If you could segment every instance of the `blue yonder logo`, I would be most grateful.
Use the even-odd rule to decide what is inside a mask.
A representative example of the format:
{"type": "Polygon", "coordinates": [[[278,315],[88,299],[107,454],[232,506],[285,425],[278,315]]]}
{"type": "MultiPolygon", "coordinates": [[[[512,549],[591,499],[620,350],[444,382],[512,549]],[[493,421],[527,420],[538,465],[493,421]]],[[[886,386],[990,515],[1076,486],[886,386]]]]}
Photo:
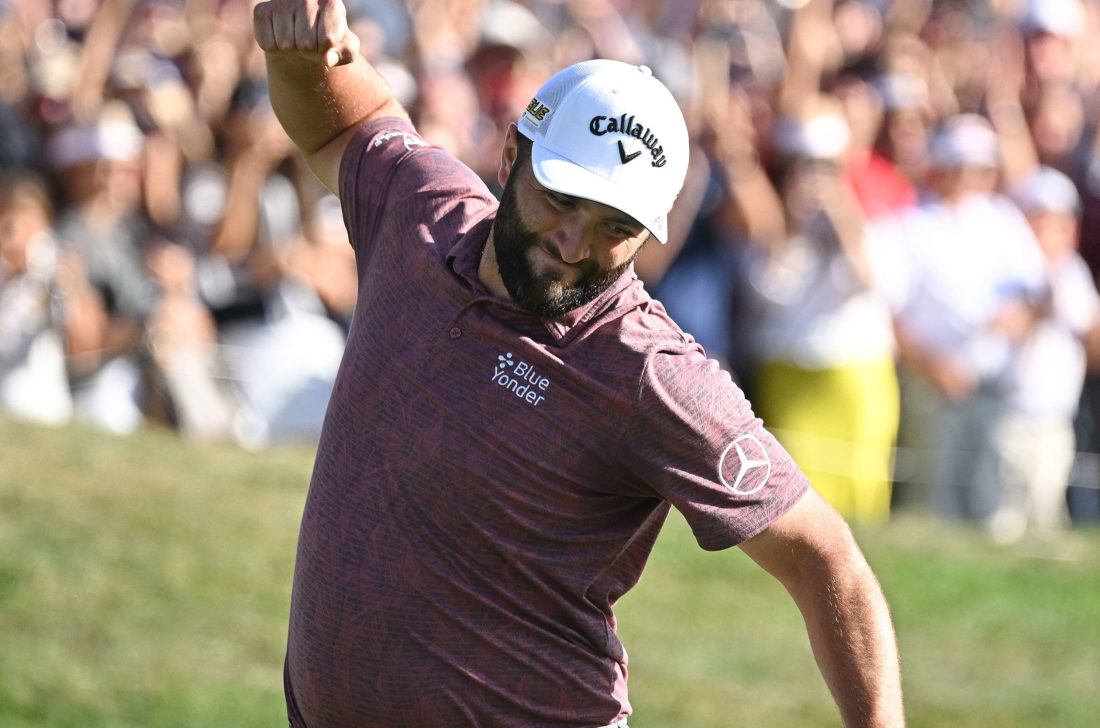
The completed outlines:
{"type": "Polygon", "coordinates": [[[540,405],[545,399],[545,394],[550,385],[550,380],[538,372],[532,365],[525,361],[516,359],[511,352],[498,355],[496,365],[491,376],[491,381],[514,395],[522,401],[536,407],[540,405]]]}

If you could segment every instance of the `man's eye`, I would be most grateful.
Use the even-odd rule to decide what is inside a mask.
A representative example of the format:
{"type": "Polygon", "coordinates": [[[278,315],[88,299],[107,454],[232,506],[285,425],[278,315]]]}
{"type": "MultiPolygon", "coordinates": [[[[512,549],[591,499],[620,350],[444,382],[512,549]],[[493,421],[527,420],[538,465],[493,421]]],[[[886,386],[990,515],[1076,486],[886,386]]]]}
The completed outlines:
{"type": "Polygon", "coordinates": [[[641,231],[631,226],[623,224],[610,222],[612,223],[607,223],[606,228],[609,234],[618,239],[627,239],[636,237],[641,235],[641,231]]]}
{"type": "Polygon", "coordinates": [[[551,192],[548,192],[546,196],[549,202],[555,207],[559,209],[570,209],[575,206],[575,202],[570,198],[566,196],[551,192]]]}

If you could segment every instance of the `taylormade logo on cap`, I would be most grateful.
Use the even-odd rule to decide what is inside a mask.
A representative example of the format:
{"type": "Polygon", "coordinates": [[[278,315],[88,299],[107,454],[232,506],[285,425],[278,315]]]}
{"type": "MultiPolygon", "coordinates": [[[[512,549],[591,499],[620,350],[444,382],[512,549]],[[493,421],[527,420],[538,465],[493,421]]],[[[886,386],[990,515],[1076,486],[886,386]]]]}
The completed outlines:
{"type": "Polygon", "coordinates": [[[682,187],[688,165],[688,135],[682,112],[669,90],[644,66],[635,66],[617,61],[595,60],[578,63],[557,73],[540,88],[517,122],[520,132],[532,140],[532,167],[538,183],[557,192],[592,200],[620,210],[642,223],[662,244],[667,238],[667,214],[682,187]]]}

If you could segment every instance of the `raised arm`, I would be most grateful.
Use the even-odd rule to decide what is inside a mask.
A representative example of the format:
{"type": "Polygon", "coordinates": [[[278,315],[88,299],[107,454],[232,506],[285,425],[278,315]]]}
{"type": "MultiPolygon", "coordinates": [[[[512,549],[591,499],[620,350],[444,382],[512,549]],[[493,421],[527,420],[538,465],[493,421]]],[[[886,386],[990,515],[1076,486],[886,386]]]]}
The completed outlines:
{"type": "Polygon", "coordinates": [[[904,725],[898,654],[892,621],[881,588],[843,520],[812,488],[791,510],[763,532],[740,546],[751,558],[780,581],[790,593],[804,617],[815,658],[848,728],[899,728],[904,725]]]}
{"type": "Polygon", "coordinates": [[[275,112],[287,133],[302,152],[314,173],[332,191],[338,194],[338,176],[340,160],[349,138],[362,123],[385,116],[409,117],[395,99],[387,83],[359,53],[359,40],[348,26],[343,0],[270,0],[259,4],[254,9],[253,25],[256,41],[266,54],[269,92],[275,112]]]}

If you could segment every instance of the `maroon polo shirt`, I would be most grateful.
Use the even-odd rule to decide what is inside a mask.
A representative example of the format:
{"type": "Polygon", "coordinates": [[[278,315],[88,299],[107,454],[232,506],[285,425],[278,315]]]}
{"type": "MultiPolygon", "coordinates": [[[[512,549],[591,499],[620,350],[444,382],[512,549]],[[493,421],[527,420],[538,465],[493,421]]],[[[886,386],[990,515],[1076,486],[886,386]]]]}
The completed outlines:
{"type": "Polygon", "coordinates": [[[497,203],[474,173],[440,148],[429,146],[403,121],[385,118],[366,125],[348,146],[339,176],[346,221],[356,253],[360,289],[347,347],[327,412],[301,527],[290,618],[285,680],[290,720],[298,728],[508,726],[596,728],[628,715],[626,654],[616,635],[613,603],[636,583],[671,505],[683,513],[704,549],[731,547],[761,531],[795,503],[807,487],[806,480],[753,414],[738,387],[668,317],[630,270],[593,302],[556,320],[541,319],[486,291],[476,275],[497,203]]]}

